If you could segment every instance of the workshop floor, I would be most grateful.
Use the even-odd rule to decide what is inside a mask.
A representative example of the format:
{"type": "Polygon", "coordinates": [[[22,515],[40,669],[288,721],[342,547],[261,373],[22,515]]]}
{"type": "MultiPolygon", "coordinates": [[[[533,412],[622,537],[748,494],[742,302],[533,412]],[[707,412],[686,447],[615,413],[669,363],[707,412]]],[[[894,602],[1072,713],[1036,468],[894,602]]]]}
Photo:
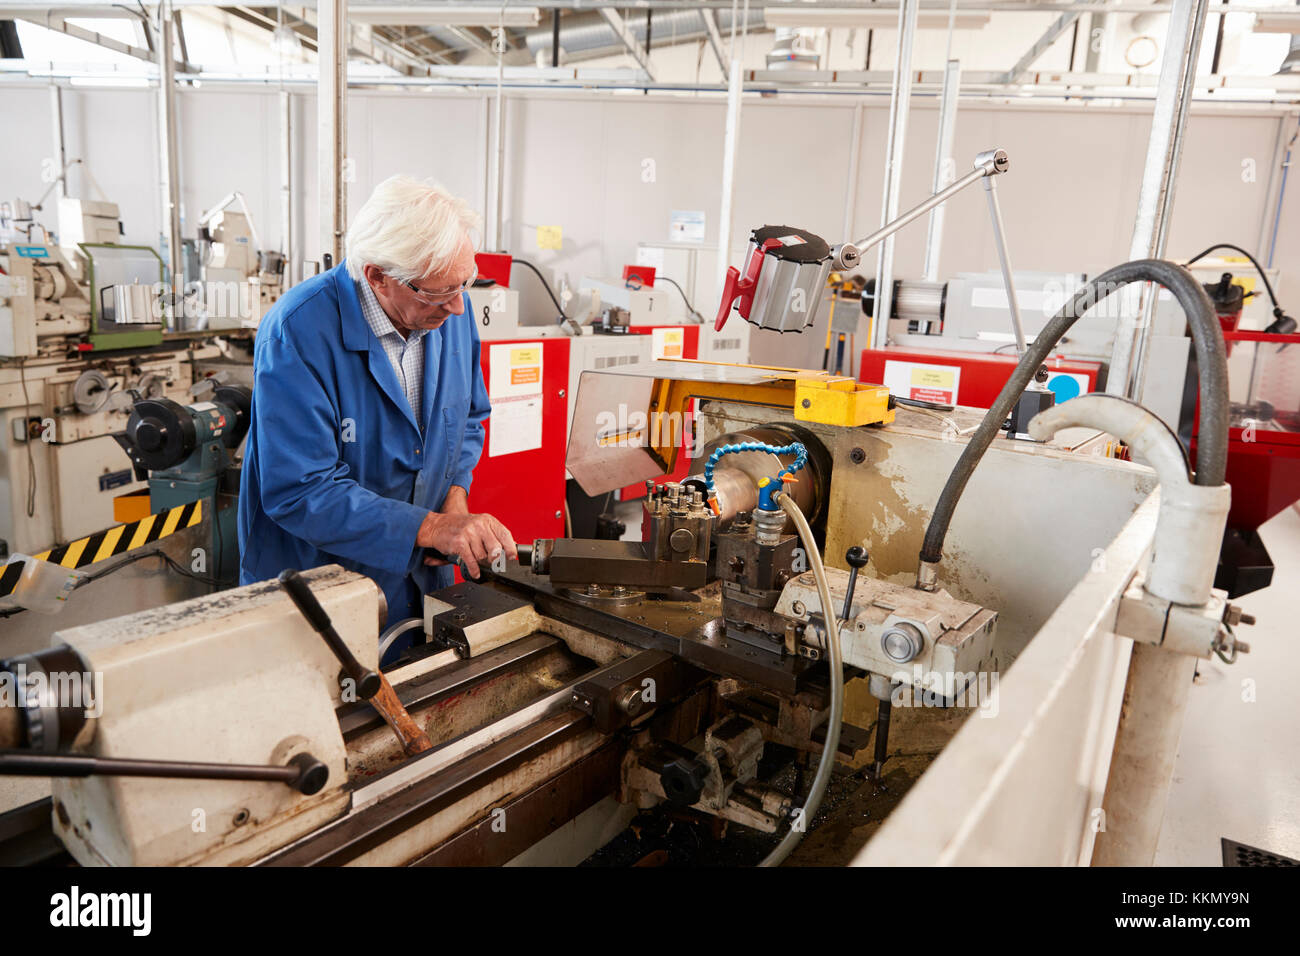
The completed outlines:
{"type": "Polygon", "coordinates": [[[1300,595],[1300,514],[1289,508],[1259,530],[1276,567],[1272,586],[1236,601],[1258,620],[1256,625],[1237,629],[1252,650],[1229,667],[1217,659],[1200,663],[1198,685],[1191,694],[1163,828],[1155,860],[1157,865],[1222,866],[1221,836],[1300,860],[1300,698],[1292,684],[1300,667],[1300,595]]]}

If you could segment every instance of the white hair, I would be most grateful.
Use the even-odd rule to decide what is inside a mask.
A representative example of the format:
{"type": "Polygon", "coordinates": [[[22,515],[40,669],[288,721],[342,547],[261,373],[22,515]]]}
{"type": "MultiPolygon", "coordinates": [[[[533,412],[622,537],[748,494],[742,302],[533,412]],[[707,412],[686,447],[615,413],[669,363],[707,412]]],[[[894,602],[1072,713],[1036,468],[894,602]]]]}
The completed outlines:
{"type": "Polygon", "coordinates": [[[467,237],[474,246],[481,218],[465,201],[454,196],[430,179],[422,181],[409,176],[397,175],[382,181],[354,217],[345,239],[348,273],[357,281],[363,278],[365,266],[373,264],[400,281],[411,282],[443,271],[451,265],[467,237]]]}

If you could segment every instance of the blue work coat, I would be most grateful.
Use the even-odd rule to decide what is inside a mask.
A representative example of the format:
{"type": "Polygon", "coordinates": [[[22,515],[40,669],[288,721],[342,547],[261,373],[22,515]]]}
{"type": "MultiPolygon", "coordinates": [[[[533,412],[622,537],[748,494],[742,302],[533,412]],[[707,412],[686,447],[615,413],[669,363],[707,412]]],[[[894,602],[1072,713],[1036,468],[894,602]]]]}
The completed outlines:
{"type": "Polygon", "coordinates": [[[241,585],[272,578],[286,568],[305,569],[333,562],[372,578],[387,596],[389,623],[422,614],[422,594],[453,583],[451,567],[426,567],[414,541],[428,512],[440,510],[452,484],[470,490],[472,471],[480,457],[490,405],[480,366],[480,344],[467,295],[463,314],[450,316],[440,328],[426,333],[422,405],[423,435],[391,363],[364,318],[355,283],[341,264],[290,289],[263,319],[256,335],[251,423],[244,456],[238,516],[241,585]]]}

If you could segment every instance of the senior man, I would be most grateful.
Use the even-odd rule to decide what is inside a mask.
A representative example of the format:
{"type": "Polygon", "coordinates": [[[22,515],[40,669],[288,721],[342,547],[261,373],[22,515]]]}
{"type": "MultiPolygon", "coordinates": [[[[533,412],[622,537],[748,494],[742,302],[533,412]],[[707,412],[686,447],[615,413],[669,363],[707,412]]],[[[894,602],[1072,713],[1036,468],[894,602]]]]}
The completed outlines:
{"type": "Polygon", "coordinates": [[[480,368],[480,344],[466,293],[476,274],[473,239],[479,220],[466,204],[435,185],[400,176],[382,182],[357,214],[346,237],[346,259],[334,268],[294,287],[280,299],[259,326],[254,353],[255,383],[239,505],[241,584],[275,577],[282,569],[337,563],[375,579],[387,598],[390,621],[422,614],[422,594],[452,583],[451,568],[422,549],[459,557],[475,578],[481,563],[516,553],[512,534],[490,514],[470,514],[468,497],[473,469],[481,454],[489,403],[480,368]]]}

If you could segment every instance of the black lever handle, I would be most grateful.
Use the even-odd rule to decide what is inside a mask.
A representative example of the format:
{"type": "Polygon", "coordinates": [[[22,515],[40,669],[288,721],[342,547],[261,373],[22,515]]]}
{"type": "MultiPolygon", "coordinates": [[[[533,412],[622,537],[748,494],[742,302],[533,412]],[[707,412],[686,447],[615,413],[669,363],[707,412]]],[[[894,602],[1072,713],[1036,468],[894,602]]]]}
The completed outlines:
{"type": "Polygon", "coordinates": [[[109,758],[67,753],[36,753],[28,751],[0,750],[0,776],[88,777],[93,775],[281,782],[306,795],[315,794],[323,788],[329,777],[328,766],[308,753],[298,753],[285,766],[207,763],[203,762],[122,758],[109,758]]]}
{"type": "Polygon", "coordinates": [[[327,614],[305,581],[295,569],[285,569],[278,577],[279,582],[289,595],[298,609],[316,631],[320,634],[343,667],[347,676],[353,680],[358,694],[362,699],[370,700],[380,691],[381,679],[379,674],[364,667],[358,660],[334,628],[327,614]]]}
{"type": "Polygon", "coordinates": [[[845,556],[846,563],[850,565],[849,579],[846,591],[846,595],[841,618],[848,620],[850,613],[859,570],[867,565],[869,561],[869,556],[865,549],[857,545],[848,549],[845,556]]]}

